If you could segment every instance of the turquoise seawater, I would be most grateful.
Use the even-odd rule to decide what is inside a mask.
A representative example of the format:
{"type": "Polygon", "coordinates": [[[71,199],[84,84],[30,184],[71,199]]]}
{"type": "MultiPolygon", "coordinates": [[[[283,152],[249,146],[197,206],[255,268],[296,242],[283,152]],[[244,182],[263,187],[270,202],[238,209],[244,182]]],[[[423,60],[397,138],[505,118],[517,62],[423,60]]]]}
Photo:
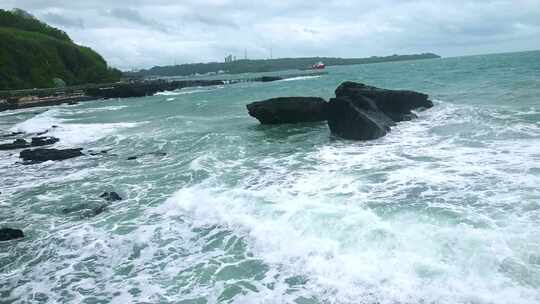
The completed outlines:
{"type": "Polygon", "coordinates": [[[0,303],[410,303],[473,304],[540,303],[540,52],[518,53],[338,67],[329,67],[327,75],[267,83],[246,83],[216,87],[189,88],[145,98],[93,101],[76,105],[0,112],[0,130],[38,132],[57,126],[48,133],[61,139],[54,147],[82,147],[87,151],[111,150],[106,154],[28,166],[18,165],[18,151],[0,152],[0,225],[23,229],[27,236],[22,240],[0,243],[0,303]],[[276,96],[332,96],[335,88],[345,79],[382,87],[410,89],[429,93],[436,107],[420,113],[418,120],[400,123],[384,138],[364,143],[331,138],[325,123],[272,126],[262,126],[247,114],[246,103],[276,96]],[[108,205],[104,212],[93,217],[88,210],[103,203],[100,193],[113,190],[125,199],[108,205]],[[81,209],[66,214],[65,208],[81,209]]]}

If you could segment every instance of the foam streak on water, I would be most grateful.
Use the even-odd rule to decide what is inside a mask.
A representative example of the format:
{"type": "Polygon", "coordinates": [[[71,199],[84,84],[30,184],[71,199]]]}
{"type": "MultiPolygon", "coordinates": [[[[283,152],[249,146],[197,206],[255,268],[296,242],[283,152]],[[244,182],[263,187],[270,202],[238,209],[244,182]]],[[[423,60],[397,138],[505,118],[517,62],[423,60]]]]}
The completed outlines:
{"type": "Polygon", "coordinates": [[[57,146],[110,151],[62,162],[25,166],[17,164],[17,152],[0,153],[2,179],[0,223],[23,229],[27,235],[24,240],[0,244],[0,297],[7,303],[130,303],[445,303],[540,303],[540,116],[538,100],[540,85],[536,76],[540,53],[529,53],[330,68],[328,75],[301,81],[235,84],[216,90],[193,90],[171,101],[170,93],[138,99],[90,102],[74,106],[2,114],[4,131],[44,132],[61,138],[57,146]],[[263,127],[245,114],[245,103],[277,96],[297,95],[330,97],[334,88],[343,80],[363,81],[378,86],[414,89],[430,93],[436,100],[434,109],[419,113],[419,119],[398,124],[387,137],[367,142],[351,142],[331,138],[325,123],[263,127]],[[104,203],[98,195],[114,189],[125,199],[107,205],[104,213],[89,217],[89,210],[104,203]],[[64,209],[79,206],[79,211],[65,213],[64,209]]]}

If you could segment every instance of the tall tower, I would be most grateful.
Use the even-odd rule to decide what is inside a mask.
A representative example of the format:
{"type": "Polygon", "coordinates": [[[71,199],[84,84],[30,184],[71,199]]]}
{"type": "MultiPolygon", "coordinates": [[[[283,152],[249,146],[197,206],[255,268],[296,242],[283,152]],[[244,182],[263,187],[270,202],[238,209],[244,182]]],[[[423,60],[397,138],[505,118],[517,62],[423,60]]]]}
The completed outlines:
{"type": "Polygon", "coordinates": [[[247,48],[245,48],[244,53],[244,59],[247,60],[248,59],[247,56],[247,48]]]}

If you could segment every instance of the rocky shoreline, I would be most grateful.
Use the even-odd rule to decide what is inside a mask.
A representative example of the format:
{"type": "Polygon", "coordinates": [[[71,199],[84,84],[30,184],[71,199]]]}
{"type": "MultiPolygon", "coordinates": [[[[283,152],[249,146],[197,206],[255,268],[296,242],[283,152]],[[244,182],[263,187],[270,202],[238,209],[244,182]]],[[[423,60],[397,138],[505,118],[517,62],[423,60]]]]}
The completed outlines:
{"type": "Polygon", "coordinates": [[[172,81],[164,80],[153,80],[122,82],[102,85],[89,85],[85,86],[60,89],[44,89],[9,91],[0,91],[0,111],[21,109],[26,108],[45,106],[52,106],[64,104],[74,104],[80,102],[99,99],[125,98],[151,96],[159,92],[170,91],[192,87],[201,87],[227,85],[245,82],[270,82],[287,79],[295,77],[323,75],[326,72],[309,72],[311,73],[291,74],[272,76],[262,76],[250,78],[232,79],[208,79],[176,80],[172,81]]]}

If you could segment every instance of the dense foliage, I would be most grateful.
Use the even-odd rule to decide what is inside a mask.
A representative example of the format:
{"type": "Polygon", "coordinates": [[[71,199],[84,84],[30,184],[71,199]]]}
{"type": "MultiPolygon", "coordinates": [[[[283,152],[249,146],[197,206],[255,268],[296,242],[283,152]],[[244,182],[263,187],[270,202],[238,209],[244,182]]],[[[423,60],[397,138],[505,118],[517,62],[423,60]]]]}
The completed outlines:
{"type": "Polygon", "coordinates": [[[15,89],[53,87],[58,84],[59,79],[70,85],[111,82],[117,81],[121,75],[120,71],[110,68],[101,56],[89,48],[76,45],[71,40],[63,31],[53,28],[35,19],[29,15],[18,12],[12,12],[0,10],[0,89],[15,89]]]}
{"type": "Polygon", "coordinates": [[[425,54],[407,55],[395,55],[383,57],[357,58],[308,57],[302,58],[291,58],[252,60],[241,60],[224,63],[219,62],[207,63],[186,64],[173,66],[168,66],[154,67],[148,70],[143,70],[131,74],[139,76],[184,76],[198,74],[203,74],[221,71],[233,74],[252,72],[269,72],[285,70],[302,69],[310,68],[313,64],[322,61],[328,66],[362,64],[383,62],[438,58],[440,56],[426,52],[425,54]]]}

